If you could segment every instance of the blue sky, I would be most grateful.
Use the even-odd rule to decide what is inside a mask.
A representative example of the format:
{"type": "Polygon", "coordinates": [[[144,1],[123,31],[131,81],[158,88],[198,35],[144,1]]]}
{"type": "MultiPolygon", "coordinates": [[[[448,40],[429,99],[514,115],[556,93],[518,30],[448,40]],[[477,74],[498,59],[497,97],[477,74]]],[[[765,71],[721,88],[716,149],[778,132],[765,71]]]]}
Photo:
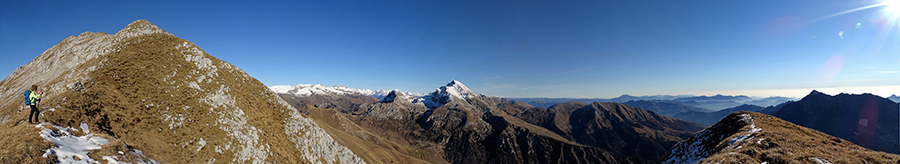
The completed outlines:
{"type": "Polygon", "coordinates": [[[365,89],[396,89],[415,92],[428,92],[453,80],[460,80],[476,93],[513,97],[614,97],[622,94],[641,95],[676,94],[742,94],[754,96],[803,96],[815,88],[830,94],[841,92],[868,92],[886,96],[900,92],[900,26],[886,5],[857,10],[883,1],[609,1],[208,1],[17,1],[1,0],[0,7],[0,73],[7,75],[65,38],[85,31],[114,33],[137,19],[145,19],[178,37],[191,41],[211,55],[234,64],[267,85],[315,84],[348,86],[365,89]]]}

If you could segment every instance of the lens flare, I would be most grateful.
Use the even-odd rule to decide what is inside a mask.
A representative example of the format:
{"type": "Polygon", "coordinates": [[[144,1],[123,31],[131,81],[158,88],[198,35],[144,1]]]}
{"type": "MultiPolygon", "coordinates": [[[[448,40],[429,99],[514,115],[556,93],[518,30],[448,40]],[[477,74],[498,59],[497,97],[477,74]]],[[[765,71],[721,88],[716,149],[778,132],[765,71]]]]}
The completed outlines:
{"type": "Polygon", "coordinates": [[[826,60],[820,67],[819,69],[820,75],[821,77],[827,79],[831,79],[837,76],[842,69],[846,61],[845,58],[844,54],[840,53],[833,55],[826,60]]]}

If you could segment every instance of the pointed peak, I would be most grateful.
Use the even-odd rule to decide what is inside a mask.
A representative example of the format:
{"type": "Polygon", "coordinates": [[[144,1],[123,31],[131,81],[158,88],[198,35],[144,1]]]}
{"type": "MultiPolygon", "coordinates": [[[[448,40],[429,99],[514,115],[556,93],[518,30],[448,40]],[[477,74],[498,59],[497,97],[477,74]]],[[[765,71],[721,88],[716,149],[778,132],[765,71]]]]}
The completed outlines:
{"type": "Polygon", "coordinates": [[[826,94],[825,94],[816,90],[814,90],[808,95],[817,95],[821,94],[824,95],[828,95],[826,94]]]}
{"type": "Polygon", "coordinates": [[[461,100],[466,100],[475,97],[479,96],[473,92],[460,82],[456,80],[454,80],[444,86],[442,86],[434,91],[423,97],[425,102],[426,106],[433,109],[443,105],[454,100],[451,98],[455,98],[461,100]]]}
{"type": "Polygon", "coordinates": [[[391,90],[388,95],[390,96],[391,95],[402,96],[406,95],[404,93],[396,89],[392,90],[391,90]]]}
{"type": "Polygon", "coordinates": [[[121,30],[114,35],[119,38],[127,38],[134,37],[142,35],[160,33],[169,35],[173,35],[161,29],[155,25],[146,20],[141,19],[133,22],[121,30]]]}
{"type": "Polygon", "coordinates": [[[392,102],[398,98],[401,98],[406,97],[405,94],[400,91],[395,89],[395,90],[390,91],[381,101],[387,103],[392,102]]]}
{"type": "Polygon", "coordinates": [[[832,96],[818,91],[816,90],[814,90],[809,93],[811,94],[809,94],[802,99],[811,99],[809,98],[818,99],[827,97],[831,97],[832,96]]]}
{"type": "Polygon", "coordinates": [[[460,82],[456,80],[454,80],[452,81],[445,86],[458,86],[456,85],[466,86],[464,85],[460,82]]]}

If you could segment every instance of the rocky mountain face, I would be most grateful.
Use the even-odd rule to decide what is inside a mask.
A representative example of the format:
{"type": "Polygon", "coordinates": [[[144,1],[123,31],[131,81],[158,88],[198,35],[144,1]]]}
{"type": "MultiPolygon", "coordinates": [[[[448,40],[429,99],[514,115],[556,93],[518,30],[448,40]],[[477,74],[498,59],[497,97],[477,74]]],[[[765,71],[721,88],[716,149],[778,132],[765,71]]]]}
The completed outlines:
{"type": "MultiPolygon", "coordinates": [[[[524,102],[475,94],[459,81],[453,81],[424,96],[411,96],[399,91],[393,91],[377,102],[352,105],[336,105],[351,101],[335,101],[329,104],[303,103],[319,99],[316,95],[300,96],[289,94],[279,94],[289,103],[296,106],[305,106],[312,111],[332,111],[340,114],[327,116],[328,118],[343,117],[352,122],[342,126],[358,126],[367,133],[376,134],[407,149],[439,155],[437,162],[433,158],[409,153],[410,157],[433,162],[464,163],[646,163],[655,163],[670,147],[703,127],[701,125],[659,115],[651,112],[617,103],[595,103],[589,104],[574,102],[560,104],[550,109],[534,107],[524,102]]],[[[346,95],[345,99],[360,99],[360,95],[355,96],[346,95]]]]}
{"type": "Polygon", "coordinates": [[[772,115],[795,124],[815,129],[836,137],[848,140],[861,146],[875,150],[893,153],[900,153],[900,122],[900,104],[872,94],[863,94],[859,95],[843,94],[832,96],[814,90],[811,93],[799,101],[786,104],[772,115]]]}
{"type": "Polygon", "coordinates": [[[66,38],[27,64],[20,67],[0,83],[0,123],[6,128],[0,129],[0,134],[17,134],[24,137],[1,138],[0,146],[10,148],[0,152],[6,162],[113,162],[117,160],[124,162],[206,163],[366,163],[346,146],[341,145],[314,121],[301,114],[257,80],[231,64],[211,56],[189,41],[176,37],[145,20],[137,20],[113,35],[88,32],[66,38]],[[44,110],[41,124],[36,126],[25,122],[28,110],[22,103],[22,93],[33,84],[46,93],[40,107],[44,110]],[[58,138],[67,136],[89,138],[95,146],[87,147],[86,155],[74,155],[61,148],[66,142],[34,140],[34,138],[58,138]]]}
{"type": "Polygon", "coordinates": [[[704,163],[900,163],[900,155],[879,152],[864,148],[845,140],[808,128],[791,123],[773,116],[752,112],[736,112],[727,116],[717,123],[695,134],[690,138],[674,146],[664,159],[663,163],[683,164],[704,163]]]}
{"type": "Polygon", "coordinates": [[[596,102],[588,104],[573,101],[567,103],[559,104],[547,110],[541,114],[531,114],[541,112],[542,108],[529,110],[516,116],[529,121],[533,124],[542,126],[566,138],[578,143],[615,151],[624,155],[649,160],[659,160],[671,146],[689,137],[695,132],[705,127],[698,124],[656,114],[656,113],[619,103],[606,102],[602,103],[596,102]]]}

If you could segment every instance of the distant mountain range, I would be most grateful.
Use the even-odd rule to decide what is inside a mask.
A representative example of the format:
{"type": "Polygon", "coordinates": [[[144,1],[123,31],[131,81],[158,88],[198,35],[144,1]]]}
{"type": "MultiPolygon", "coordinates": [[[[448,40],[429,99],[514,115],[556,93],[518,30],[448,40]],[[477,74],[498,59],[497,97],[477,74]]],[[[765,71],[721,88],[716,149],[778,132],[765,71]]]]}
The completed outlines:
{"type": "Polygon", "coordinates": [[[753,105],[749,105],[745,104],[740,106],[735,107],[712,112],[694,111],[690,111],[679,113],[673,116],[673,117],[682,119],[688,121],[699,123],[705,125],[710,125],[714,124],[719,121],[726,116],[734,112],[742,111],[746,111],[757,112],[762,110],[765,108],[759,106],[753,105]]]}
{"type": "MultiPolygon", "coordinates": [[[[516,101],[525,102],[533,106],[547,108],[557,104],[573,101],[577,101],[585,103],[600,102],[611,102],[626,103],[630,101],[649,101],[667,103],[676,106],[692,106],[684,108],[702,108],[706,110],[697,109],[697,111],[715,111],[723,109],[735,107],[745,104],[755,105],[764,107],[777,105],[786,102],[796,100],[796,98],[780,97],[776,96],[763,98],[756,98],[742,95],[732,96],[719,95],[711,96],[673,95],[631,96],[633,95],[624,94],[618,97],[609,99],[595,98],[507,98],[516,101]]],[[[380,100],[393,90],[377,90],[357,89],[344,86],[325,86],[318,84],[299,84],[294,86],[284,85],[279,85],[271,86],[270,89],[278,93],[293,94],[297,96],[308,96],[313,94],[324,95],[337,95],[360,94],[375,98],[380,100]]],[[[669,113],[663,111],[671,111],[680,109],[670,109],[663,107],[661,108],[657,107],[655,111],[667,116],[672,116],[677,113],[669,113]]],[[[413,92],[404,92],[405,95],[416,97],[426,96],[424,94],[413,92]]]]}
{"type": "Polygon", "coordinates": [[[362,134],[368,135],[351,135],[361,141],[367,138],[383,138],[394,147],[383,146],[379,147],[422,160],[435,162],[466,163],[654,163],[664,155],[670,147],[704,127],[698,124],[667,117],[619,103],[594,103],[568,102],[547,109],[508,99],[475,94],[459,81],[453,81],[423,96],[411,96],[396,90],[390,92],[379,100],[358,93],[338,95],[327,92],[312,92],[308,95],[293,94],[287,90],[281,90],[280,96],[291,104],[323,125],[330,125],[325,129],[338,129],[331,133],[362,134]],[[344,130],[340,127],[361,127],[355,130],[344,130]],[[406,153],[400,150],[412,150],[426,153],[406,153]]]}
{"type": "Polygon", "coordinates": [[[636,100],[638,101],[631,100],[633,101],[624,102],[624,104],[635,107],[651,111],[667,116],[674,116],[680,113],[689,112],[715,112],[712,110],[708,109],[686,104],[678,101],[670,100],[636,100]]]}
{"type": "Polygon", "coordinates": [[[895,95],[891,95],[891,96],[887,98],[890,99],[892,101],[896,102],[900,102],[900,96],[895,95]]]}
{"type": "MultiPolygon", "coordinates": [[[[380,100],[381,99],[393,90],[372,90],[351,88],[346,86],[326,86],[319,84],[299,84],[294,86],[284,85],[277,85],[268,87],[274,92],[279,93],[290,94],[301,97],[313,95],[354,95],[358,94],[372,97],[380,100]]],[[[419,93],[413,92],[405,92],[406,95],[415,96],[422,96],[424,95],[419,93]]]]}
{"type": "Polygon", "coordinates": [[[683,97],[690,97],[693,95],[675,95],[677,96],[669,95],[663,95],[641,96],[635,96],[624,94],[618,97],[609,99],[595,98],[508,98],[517,101],[522,101],[530,104],[533,106],[548,108],[553,105],[573,101],[577,101],[585,103],[600,102],[618,102],[620,103],[629,101],[642,100],[670,100],[683,97]]]}
{"type": "Polygon", "coordinates": [[[742,95],[732,96],[719,95],[711,96],[676,95],[636,96],[626,95],[608,99],[594,98],[509,98],[518,101],[522,101],[530,104],[534,106],[548,108],[553,105],[570,101],[578,101],[586,103],[595,102],[615,102],[624,103],[630,101],[638,101],[643,100],[661,102],[661,101],[674,102],[681,104],[689,105],[714,111],[738,106],[746,104],[761,106],[774,106],[788,101],[797,100],[796,98],[780,97],[778,96],[762,98],[756,98],[742,95]]]}

